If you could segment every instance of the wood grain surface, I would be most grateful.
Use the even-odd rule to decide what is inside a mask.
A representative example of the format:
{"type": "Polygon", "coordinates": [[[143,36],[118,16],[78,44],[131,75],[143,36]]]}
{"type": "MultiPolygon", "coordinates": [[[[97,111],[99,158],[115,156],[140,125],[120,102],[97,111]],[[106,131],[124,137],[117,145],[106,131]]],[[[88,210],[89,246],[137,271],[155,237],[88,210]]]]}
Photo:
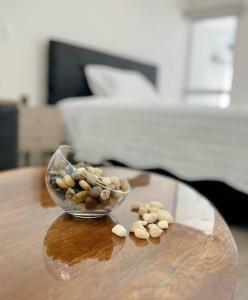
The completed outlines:
{"type": "Polygon", "coordinates": [[[111,300],[124,299],[200,299],[223,300],[232,299],[236,282],[238,261],[236,245],[228,228],[220,215],[214,209],[205,198],[183,184],[165,177],[153,174],[141,174],[137,171],[118,168],[105,169],[107,173],[130,179],[132,191],[122,205],[110,216],[92,220],[78,220],[64,213],[61,208],[57,207],[49,197],[44,184],[44,168],[27,168],[0,173],[0,239],[1,243],[0,260],[0,299],[10,300],[21,299],[107,299],[111,300]],[[140,240],[131,234],[123,239],[113,235],[111,230],[115,223],[121,223],[128,229],[137,218],[137,214],[130,211],[131,201],[161,200],[175,218],[175,222],[163,234],[161,238],[152,238],[148,241],[140,240]]]}

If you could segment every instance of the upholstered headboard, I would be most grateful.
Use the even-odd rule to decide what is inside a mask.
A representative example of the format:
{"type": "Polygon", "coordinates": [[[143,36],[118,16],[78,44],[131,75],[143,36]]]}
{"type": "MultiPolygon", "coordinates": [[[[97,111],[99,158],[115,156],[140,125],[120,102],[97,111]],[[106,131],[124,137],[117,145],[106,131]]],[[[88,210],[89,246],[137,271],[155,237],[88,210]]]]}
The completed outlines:
{"type": "Polygon", "coordinates": [[[63,98],[82,96],[87,96],[92,94],[87,83],[84,71],[85,66],[89,64],[101,64],[119,68],[134,70],[141,72],[144,75],[156,86],[157,68],[152,65],[131,60],[108,54],[98,51],[80,47],[56,41],[49,41],[48,68],[48,104],[54,104],[63,98]]]}

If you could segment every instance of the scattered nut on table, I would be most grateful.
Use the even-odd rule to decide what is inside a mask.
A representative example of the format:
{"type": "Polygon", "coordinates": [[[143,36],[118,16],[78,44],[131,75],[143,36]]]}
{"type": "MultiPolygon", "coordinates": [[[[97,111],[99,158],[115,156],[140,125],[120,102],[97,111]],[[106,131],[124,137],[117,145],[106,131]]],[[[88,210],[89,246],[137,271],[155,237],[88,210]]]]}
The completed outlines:
{"type": "Polygon", "coordinates": [[[116,235],[120,237],[126,237],[127,233],[127,231],[124,226],[123,226],[119,224],[115,225],[112,229],[112,232],[116,235]]]}
{"type": "Polygon", "coordinates": [[[156,237],[160,237],[163,232],[163,230],[159,228],[156,224],[150,224],[148,225],[149,229],[150,236],[156,238],[156,237]]]}
{"type": "Polygon", "coordinates": [[[154,207],[160,209],[164,207],[162,206],[164,206],[162,202],[156,201],[152,201],[149,203],[150,207],[154,207]]]}
{"type": "Polygon", "coordinates": [[[160,209],[156,207],[149,207],[149,212],[152,213],[157,213],[160,209]]]}
{"type": "Polygon", "coordinates": [[[157,224],[160,229],[167,229],[168,227],[168,222],[166,220],[162,220],[157,223],[157,224]]]}
{"type": "Polygon", "coordinates": [[[157,238],[161,236],[164,229],[167,229],[172,222],[173,222],[173,218],[171,214],[167,211],[163,209],[164,205],[162,202],[156,201],[151,201],[149,204],[137,202],[133,202],[131,205],[131,210],[138,212],[139,216],[143,218],[144,221],[138,220],[131,226],[130,232],[135,234],[136,237],[142,239],[149,239],[149,237],[157,238]],[[145,227],[146,225],[148,225],[149,233],[145,227]]]}
{"type": "Polygon", "coordinates": [[[148,224],[150,223],[154,223],[156,222],[158,218],[156,213],[145,213],[144,215],[143,213],[143,217],[142,215],[144,222],[145,220],[148,224]]]}
{"type": "Polygon", "coordinates": [[[165,220],[169,223],[167,224],[171,224],[173,222],[173,218],[171,214],[167,211],[165,210],[161,210],[157,212],[158,219],[159,221],[164,220],[165,220]]]}
{"type": "Polygon", "coordinates": [[[134,233],[134,232],[136,228],[145,229],[144,226],[148,225],[147,224],[147,223],[148,222],[139,220],[135,222],[132,226],[130,230],[130,232],[134,233]]]}
{"type": "Polygon", "coordinates": [[[147,211],[149,211],[147,207],[143,206],[140,206],[139,211],[138,212],[140,216],[142,216],[147,213],[149,212],[147,211]]]}
{"type": "Polygon", "coordinates": [[[134,235],[138,238],[143,239],[147,239],[145,240],[149,239],[150,235],[149,234],[146,230],[144,227],[144,229],[140,228],[135,228],[134,233],[134,235]]]}

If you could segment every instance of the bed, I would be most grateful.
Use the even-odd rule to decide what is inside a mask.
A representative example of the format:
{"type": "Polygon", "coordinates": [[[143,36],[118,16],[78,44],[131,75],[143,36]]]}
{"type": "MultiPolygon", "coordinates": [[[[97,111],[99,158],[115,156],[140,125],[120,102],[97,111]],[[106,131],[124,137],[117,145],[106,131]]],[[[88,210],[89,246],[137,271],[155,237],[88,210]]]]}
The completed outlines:
{"type": "Polygon", "coordinates": [[[49,48],[48,103],[57,105],[63,117],[67,142],[73,146],[77,155],[77,160],[84,160],[96,164],[106,160],[115,160],[136,168],[145,169],[162,168],[182,179],[190,181],[209,180],[222,181],[243,192],[248,193],[248,182],[247,178],[248,170],[248,108],[234,108],[226,109],[185,107],[181,106],[168,106],[163,103],[151,102],[144,104],[125,100],[113,102],[103,97],[93,98],[87,82],[84,71],[86,64],[101,64],[119,68],[139,71],[156,87],[158,68],[153,65],[108,54],[94,50],[55,41],[50,41],[49,48]]]}

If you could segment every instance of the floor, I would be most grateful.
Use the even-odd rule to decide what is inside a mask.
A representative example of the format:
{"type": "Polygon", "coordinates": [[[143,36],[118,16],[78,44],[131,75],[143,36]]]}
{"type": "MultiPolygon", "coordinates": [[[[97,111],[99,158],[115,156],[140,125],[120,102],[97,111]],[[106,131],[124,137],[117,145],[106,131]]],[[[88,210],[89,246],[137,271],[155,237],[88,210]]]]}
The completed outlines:
{"type": "Polygon", "coordinates": [[[248,298],[248,228],[244,229],[245,228],[233,227],[232,225],[231,230],[234,237],[238,248],[239,258],[239,273],[238,280],[234,297],[234,300],[247,300],[248,298]]]}

